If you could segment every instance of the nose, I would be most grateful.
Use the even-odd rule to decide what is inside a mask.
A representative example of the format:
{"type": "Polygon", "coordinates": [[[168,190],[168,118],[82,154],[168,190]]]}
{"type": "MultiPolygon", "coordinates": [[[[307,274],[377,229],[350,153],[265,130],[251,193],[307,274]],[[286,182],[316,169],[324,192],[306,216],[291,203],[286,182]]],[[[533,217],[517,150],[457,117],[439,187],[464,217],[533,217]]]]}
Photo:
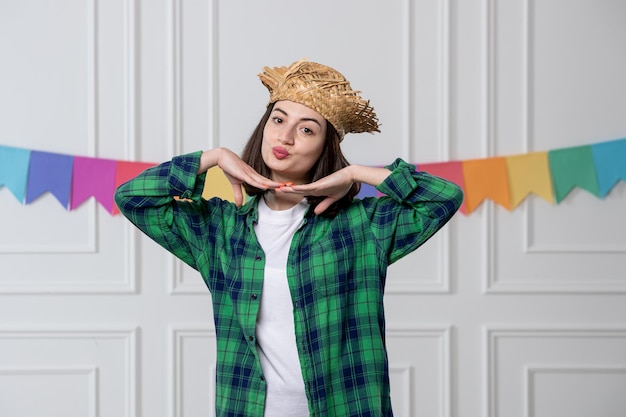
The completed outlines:
{"type": "Polygon", "coordinates": [[[294,128],[285,128],[280,130],[278,137],[279,142],[283,143],[284,144],[293,144],[295,135],[294,128]]]}

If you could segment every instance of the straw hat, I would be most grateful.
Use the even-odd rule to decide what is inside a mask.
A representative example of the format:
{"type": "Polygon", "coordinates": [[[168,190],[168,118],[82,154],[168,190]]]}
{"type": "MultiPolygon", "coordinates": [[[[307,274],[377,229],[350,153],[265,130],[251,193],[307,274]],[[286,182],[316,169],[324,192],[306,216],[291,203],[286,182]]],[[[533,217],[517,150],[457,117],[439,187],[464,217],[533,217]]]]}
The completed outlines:
{"type": "Polygon", "coordinates": [[[270,104],[280,100],[288,100],[302,104],[318,112],[334,126],[342,141],[346,133],[380,132],[378,119],[368,100],[360,98],[360,91],[352,90],[349,83],[342,74],[333,68],[303,59],[295,62],[288,67],[264,67],[259,77],[270,93],[270,104]]]}

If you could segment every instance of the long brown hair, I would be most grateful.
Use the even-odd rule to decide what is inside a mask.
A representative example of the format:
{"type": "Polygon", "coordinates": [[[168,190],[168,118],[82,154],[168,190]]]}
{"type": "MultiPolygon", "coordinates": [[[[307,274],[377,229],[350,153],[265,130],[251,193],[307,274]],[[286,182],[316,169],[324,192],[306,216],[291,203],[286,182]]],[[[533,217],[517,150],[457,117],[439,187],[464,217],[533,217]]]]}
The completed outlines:
{"type": "MultiPolygon", "coordinates": [[[[327,120],[327,125],[325,141],[325,145],[321,155],[309,173],[309,182],[314,182],[337,171],[350,165],[346,158],[343,154],[340,145],[340,138],[335,128],[327,120]]],[[[268,178],[271,176],[271,170],[267,166],[263,160],[261,150],[264,127],[268,120],[275,104],[271,103],[267,108],[265,113],[259,122],[248,141],[242,153],[242,160],[248,164],[260,174],[268,178]]],[[[322,215],[328,217],[335,217],[340,210],[350,205],[355,196],[360,192],[360,183],[353,183],[350,189],[343,197],[328,208],[322,215]]],[[[247,194],[251,196],[262,194],[267,191],[249,185],[244,183],[244,188],[247,194]]],[[[315,196],[307,196],[307,200],[313,208],[322,201],[325,197],[315,196]]]]}

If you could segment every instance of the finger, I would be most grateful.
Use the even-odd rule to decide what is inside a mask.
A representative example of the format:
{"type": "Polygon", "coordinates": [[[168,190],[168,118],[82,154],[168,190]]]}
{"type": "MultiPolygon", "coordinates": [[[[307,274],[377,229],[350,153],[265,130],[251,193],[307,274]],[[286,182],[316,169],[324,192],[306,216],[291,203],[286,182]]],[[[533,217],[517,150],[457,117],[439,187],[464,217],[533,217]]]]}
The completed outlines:
{"type": "Polygon", "coordinates": [[[281,188],[286,191],[297,194],[306,195],[313,195],[318,196],[327,194],[328,190],[325,189],[316,185],[310,184],[305,184],[303,185],[286,186],[281,188]]]}
{"type": "Polygon", "coordinates": [[[297,193],[297,190],[293,190],[295,189],[291,186],[284,185],[284,183],[280,184],[278,185],[280,186],[274,187],[274,190],[278,192],[291,193],[297,193]]]}
{"type": "Polygon", "coordinates": [[[278,182],[267,179],[265,179],[265,180],[262,184],[264,189],[278,189],[282,187],[284,185],[278,182]]]}
{"type": "Polygon", "coordinates": [[[287,187],[294,190],[295,191],[303,191],[311,192],[311,191],[316,188],[310,185],[312,184],[302,184],[298,185],[294,185],[287,187]]]}
{"type": "Polygon", "coordinates": [[[261,189],[265,189],[272,188],[276,187],[280,185],[280,183],[272,180],[261,175],[251,168],[249,168],[249,171],[245,172],[245,175],[240,179],[244,182],[254,187],[261,189]]]}
{"type": "Polygon", "coordinates": [[[257,178],[257,177],[246,176],[246,177],[241,178],[241,181],[251,186],[259,189],[264,190],[275,188],[280,186],[280,183],[261,176],[257,178]]]}
{"type": "Polygon", "coordinates": [[[315,214],[319,215],[321,214],[329,208],[333,203],[337,201],[338,200],[330,197],[327,197],[319,203],[316,207],[314,211],[315,214]]]}
{"type": "Polygon", "coordinates": [[[242,205],[243,203],[243,195],[242,191],[241,186],[240,184],[232,184],[232,187],[234,195],[235,205],[238,207],[242,205]]]}
{"type": "Polygon", "coordinates": [[[270,179],[263,176],[259,174],[255,171],[250,174],[245,178],[243,180],[244,182],[250,185],[260,189],[267,189],[280,187],[281,183],[270,179]]]}
{"type": "Polygon", "coordinates": [[[272,180],[261,175],[247,164],[242,167],[238,167],[238,169],[228,169],[222,168],[227,177],[232,184],[237,183],[245,183],[260,189],[267,189],[280,186],[280,183],[272,180]]]}

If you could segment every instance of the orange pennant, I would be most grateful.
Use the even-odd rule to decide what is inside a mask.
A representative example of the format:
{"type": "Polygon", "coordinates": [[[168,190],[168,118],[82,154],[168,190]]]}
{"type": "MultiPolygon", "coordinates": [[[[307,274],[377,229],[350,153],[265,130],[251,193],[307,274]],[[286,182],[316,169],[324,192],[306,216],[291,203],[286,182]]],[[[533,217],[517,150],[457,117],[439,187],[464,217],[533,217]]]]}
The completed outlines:
{"type": "Polygon", "coordinates": [[[531,192],[543,198],[551,204],[553,204],[553,189],[547,152],[534,152],[526,154],[510,156],[506,158],[509,176],[509,182],[512,208],[517,207],[531,192]]]}
{"type": "Polygon", "coordinates": [[[469,160],[463,162],[463,171],[464,175],[466,207],[469,214],[479,206],[485,198],[488,198],[510,211],[510,201],[506,160],[503,156],[490,158],[469,160]]]}

